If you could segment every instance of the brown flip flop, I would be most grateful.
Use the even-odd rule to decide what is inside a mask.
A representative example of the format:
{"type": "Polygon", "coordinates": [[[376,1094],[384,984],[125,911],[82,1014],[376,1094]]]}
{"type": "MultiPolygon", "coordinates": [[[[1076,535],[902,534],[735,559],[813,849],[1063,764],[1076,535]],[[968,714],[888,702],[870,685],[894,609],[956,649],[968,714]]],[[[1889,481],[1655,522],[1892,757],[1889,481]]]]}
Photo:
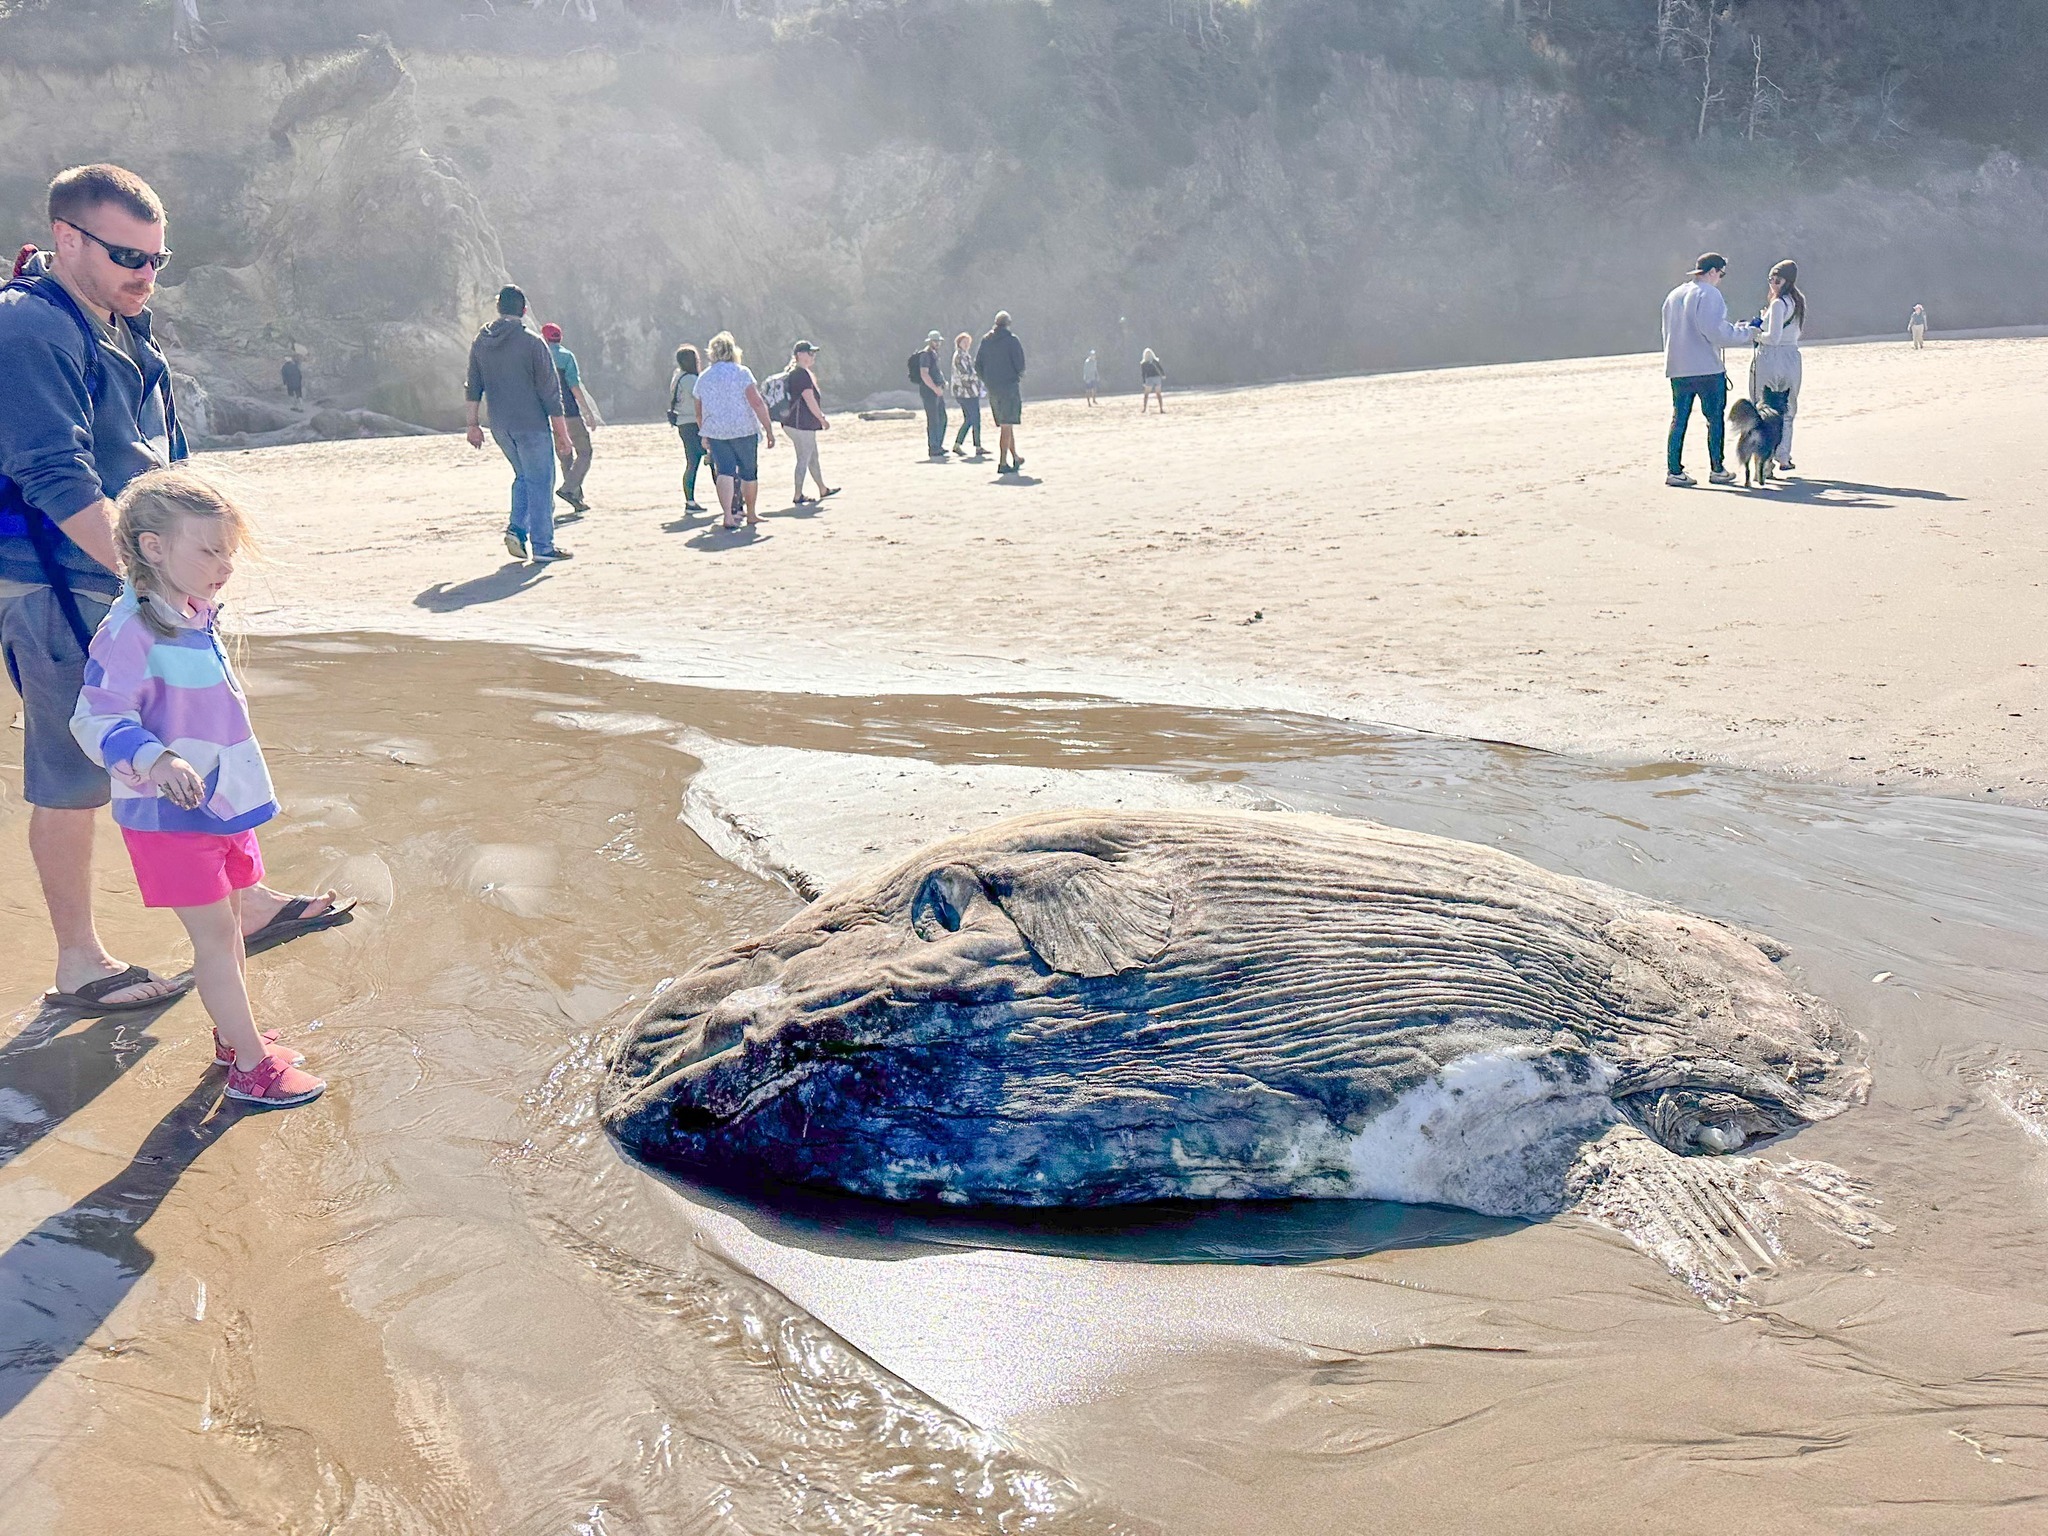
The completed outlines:
{"type": "Polygon", "coordinates": [[[62,1008],[84,1014],[103,1015],[165,1008],[192,989],[195,979],[189,974],[176,978],[160,978],[143,966],[131,965],[122,971],[82,985],[74,992],[60,992],[53,988],[45,991],[42,998],[43,1006],[62,1008]],[[168,981],[175,990],[152,997],[114,1002],[103,1001],[108,994],[149,981],[168,981]]]}

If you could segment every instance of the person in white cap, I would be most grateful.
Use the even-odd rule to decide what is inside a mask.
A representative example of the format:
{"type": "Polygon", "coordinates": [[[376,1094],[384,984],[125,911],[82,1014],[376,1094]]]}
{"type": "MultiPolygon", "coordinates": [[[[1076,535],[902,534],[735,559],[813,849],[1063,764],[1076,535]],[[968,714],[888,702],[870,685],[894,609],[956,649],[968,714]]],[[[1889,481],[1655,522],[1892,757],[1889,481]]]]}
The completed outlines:
{"type": "Polygon", "coordinates": [[[917,383],[926,416],[929,459],[948,460],[946,445],[947,415],[939,349],[945,343],[941,331],[933,330],[928,333],[923,350],[912,358],[912,375],[917,383]]]}
{"type": "Polygon", "coordinates": [[[1692,487],[1696,482],[1682,471],[1683,446],[1695,400],[1707,420],[1707,443],[1713,484],[1731,484],[1736,477],[1723,467],[1728,383],[1722,352],[1726,346],[1749,343],[1755,336],[1754,326],[1730,324],[1720,286],[1727,264],[1724,256],[1706,252],[1663,303],[1666,374],[1672,391],[1673,415],[1667,445],[1667,485],[1692,487]]]}

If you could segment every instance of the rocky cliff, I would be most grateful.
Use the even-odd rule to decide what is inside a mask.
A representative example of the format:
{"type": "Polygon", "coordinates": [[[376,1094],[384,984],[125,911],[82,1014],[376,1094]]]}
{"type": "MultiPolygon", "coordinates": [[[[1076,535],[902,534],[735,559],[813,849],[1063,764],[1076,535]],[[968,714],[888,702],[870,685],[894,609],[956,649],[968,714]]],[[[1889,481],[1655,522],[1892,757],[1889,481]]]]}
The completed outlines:
{"type": "Polygon", "coordinates": [[[2013,154],[1923,134],[1907,145],[1818,156],[1735,136],[1676,146],[1637,135],[1537,79],[1402,62],[1367,45],[1323,49],[1312,72],[1268,59],[1279,43],[1200,30],[1244,24],[1192,5],[1183,54],[1139,68],[1109,8],[997,3],[824,31],[699,18],[622,48],[500,51],[396,46],[382,37],[304,57],[208,53],[94,67],[0,60],[0,214],[19,239],[37,234],[41,183],[67,163],[110,157],[141,171],[167,196],[178,255],[159,306],[219,436],[304,431],[281,406],[276,366],[289,347],[305,355],[310,390],[335,431],[391,430],[391,418],[447,426],[459,418],[463,350],[502,280],[524,284],[539,316],[565,325],[600,403],[620,418],[658,416],[674,346],[728,326],[767,364],[800,332],[824,342],[827,388],[842,399],[901,385],[904,359],[928,328],[982,330],[997,306],[1015,311],[1041,391],[1069,389],[1092,346],[1116,387],[1149,344],[1182,383],[1225,383],[1330,372],[1644,348],[1656,344],[1656,300],[1700,248],[1728,251],[1736,306],[1754,301],[1770,260],[1799,256],[1820,335],[1897,330],[1917,300],[1945,327],[2048,319],[2018,280],[2048,236],[2048,173],[2013,154]]]}

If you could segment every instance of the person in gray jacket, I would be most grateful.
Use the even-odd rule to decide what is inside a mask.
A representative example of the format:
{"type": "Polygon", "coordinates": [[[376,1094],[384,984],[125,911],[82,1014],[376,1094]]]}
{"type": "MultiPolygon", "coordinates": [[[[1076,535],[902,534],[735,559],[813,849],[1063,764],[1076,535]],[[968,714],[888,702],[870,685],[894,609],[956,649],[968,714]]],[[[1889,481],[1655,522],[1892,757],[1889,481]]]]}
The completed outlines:
{"type": "Polygon", "coordinates": [[[506,285],[498,296],[498,316],[479,331],[470,348],[466,391],[468,442],[482,448],[481,406],[488,400],[491,434],[514,470],[509,524],[504,537],[507,550],[517,560],[553,561],[571,558],[570,553],[555,546],[552,501],[556,455],[573,461],[574,449],[567,426],[560,378],[548,343],[525,326],[526,297],[518,286],[506,285]]]}
{"type": "Polygon", "coordinates": [[[1755,334],[1753,326],[1730,324],[1720,286],[1727,264],[1723,255],[1708,253],[1701,255],[1693,271],[1668,294],[1662,309],[1666,372],[1672,390],[1673,416],[1667,443],[1667,485],[1692,487],[1696,482],[1682,471],[1683,444],[1695,400],[1706,418],[1711,482],[1726,485],[1736,477],[1724,467],[1725,423],[1728,383],[1722,354],[1725,347],[1750,342],[1755,334]]]}

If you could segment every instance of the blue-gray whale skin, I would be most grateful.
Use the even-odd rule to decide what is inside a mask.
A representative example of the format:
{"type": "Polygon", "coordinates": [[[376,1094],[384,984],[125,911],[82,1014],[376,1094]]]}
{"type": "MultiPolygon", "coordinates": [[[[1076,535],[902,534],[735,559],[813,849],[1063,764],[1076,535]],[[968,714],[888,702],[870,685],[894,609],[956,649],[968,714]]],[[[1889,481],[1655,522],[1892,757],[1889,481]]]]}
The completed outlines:
{"type": "Polygon", "coordinates": [[[1722,1153],[1839,1112],[1866,1092],[1857,1039],[1824,1004],[1785,983],[1768,942],[1605,886],[1555,875],[1493,849],[1331,817],[1224,812],[1046,812],[936,843],[890,869],[831,890],[775,932],[702,962],[653,998],[616,1050],[600,1104],[609,1132],[638,1158],[692,1175],[790,1181],[890,1199],[1019,1206],[1096,1205],[1164,1198],[1373,1197],[1448,1203],[1502,1216],[1556,1211],[1583,1149],[1621,1126],[1681,1155],[1722,1153]]]}

